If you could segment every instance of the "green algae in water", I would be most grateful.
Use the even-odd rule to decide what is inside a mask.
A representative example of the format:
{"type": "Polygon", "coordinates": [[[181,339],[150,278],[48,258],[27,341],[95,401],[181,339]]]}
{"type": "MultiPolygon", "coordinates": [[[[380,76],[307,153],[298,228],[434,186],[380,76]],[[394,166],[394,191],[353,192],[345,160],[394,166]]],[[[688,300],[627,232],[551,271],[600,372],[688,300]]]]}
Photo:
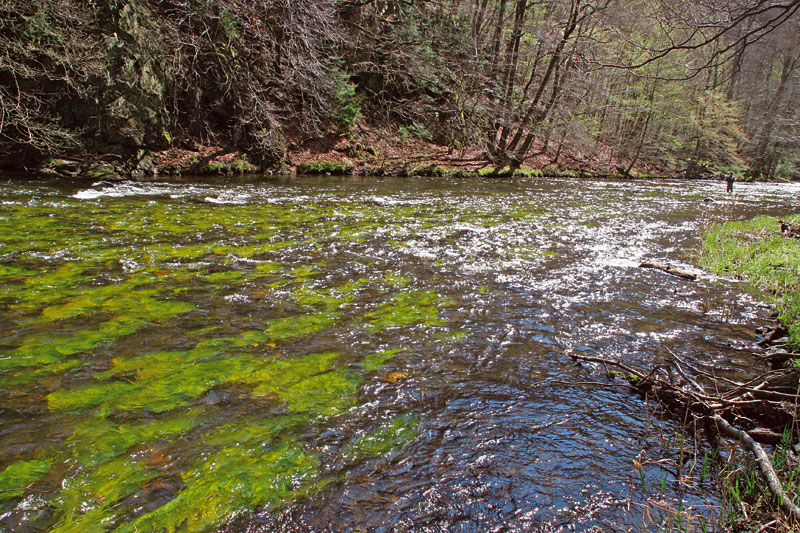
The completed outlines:
{"type": "Polygon", "coordinates": [[[0,379],[0,390],[11,387],[24,385],[55,374],[63,374],[70,370],[80,367],[84,364],[81,360],[75,359],[58,362],[42,366],[34,370],[27,368],[10,374],[0,379]]]}
{"type": "Polygon", "coordinates": [[[93,466],[106,460],[114,458],[139,444],[173,437],[189,431],[198,424],[200,412],[196,410],[173,417],[139,424],[117,424],[104,417],[97,416],[91,417],[79,423],[67,440],[66,444],[72,457],[79,463],[85,466],[93,466]]]}
{"type": "Polygon", "coordinates": [[[114,285],[96,288],[92,290],[88,291],[64,304],[47,306],[41,313],[41,321],[49,321],[62,320],[89,313],[101,308],[104,303],[111,298],[116,297],[132,289],[127,285],[114,285]]]}
{"type": "Polygon", "coordinates": [[[368,372],[380,369],[386,362],[394,358],[399,353],[403,352],[403,349],[393,349],[384,351],[368,354],[362,362],[363,369],[368,372]]]}
{"type": "Polygon", "coordinates": [[[434,326],[445,324],[444,320],[439,318],[439,311],[441,307],[454,305],[455,301],[449,298],[441,297],[433,291],[415,291],[413,292],[403,292],[396,295],[380,308],[365,315],[370,329],[376,331],[394,327],[400,327],[416,325],[434,326]]]}
{"type": "Polygon", "coordinates": [[[240,382],[257,369],[260,362],[241,358],[230,358],[221,360],[202,362],[187,365],[180,362],[169,361],[154,365],[148,369],[148,375],[130,382],[126,381],[117,381],[96,384],[85,387],[68,390],[63,389],[55,391],[47,397],[49,407],[54,410],[72,412],[83,412],[94,410],[100,414],[108,414],[116,411],[141,410],[161,412],[192,403],[205,393],[216,387],[240,382]]]}
{"type": "Polygon", "coordinates": [[[42,478],[49,470],[53,462],[53,459],[35,459],[19,461],[11,464],[0,473],[0,501],[19,497],[23,495],[26,487],[42,478]]]}
{"type": "MultiPolygon", "coordinates": [[[[333,208],[293,204],[248,206],[195,205],[181,200],[132,198],[66,203],[74,213],[41,222],[27,221],[29,235],[10,246],[20,263],[0,271],[9,288],[0,292],[25,318],[26,336],[11,354],[18,359],[8,364],[4,386],[50,375],[64,376],[65,387],[46,396],[54,418],[60,414],[71,429],[56,456],[73,470],[52,503],[57,530],[207,530],[217,528],[241,512],[286,504],[331,482],[319,475],[319,456],[310,443],[299,438],[313,426],[356,405],[364,373],[378,369],[402,350],[390,350],[365,356],[360,367],[350,367],[337,352],[288,357],[274,353],[277,348],[292,352],[295,342],[275,346],[275,342],[314,335],[333,327],[347,310],[347,318],[371,331],[414,325],[440,326],[439,310],[453,302],[431,291],[400,293],[364,317],[354,304],[367,292],[406,289],[414,279],[397,275],[369,279],[381,261],[371,263],[365,277],[336,286],[327,286],[333,266],[316,260],[334,228],[346,242],[370,240],[378,228],[408,222],[421,229],[437,227],[441,214],[429,214],[418,206],[376,209],[347,204],[333,208]],[[272,295],[264,284],[287,278],[274,284],[276,305],[309,313],[269,319],[228,315],[216,324],[201,323],[206,312],[232,290],[263,291],[267,302],[272,295]],[[203,405],[204,394],[235,387],[236,394],[254,398],[271,413],[290,413],[285,417],[239,422],[207,430],[204,412],[219,409],[203,405]],[[141,461],[142,450],[161,443],[186,455],[178,468],[168,474],[173,480],[171,499],[160,507],[133,508],[132,497],[166,474],[141,461]],[[132,333],[164,335],[175,325],[195,328],[171,345],[150,352],[145,343],[139,351],[121,338],[132,333]],[[75,260],[64,263],[44,257],[50,251],[75,260]],[[105,355],[118,346],[126,350],[122,358],[105,355]],[[300,260],[290,255],[296,250],[313,254],[300,260]],[[196,303],[163,299],[169,293],[196,303]],[[175,321],[196,308],[197,312],[175,321]]],[[[377,457],[414,438],[406,429],[414,424],[397,419],[356,440],[348,450],[357,457],[377,457]]],[[[33,214],[33,218],[49,216],[49,207],[33,214]]],[[[248,417],[235,408],[233,417],[248,417]]]]}
{"type": "Polygon", "coordinates": [[[284,401],[289,409],[293,411],[307,412],[309,411],[326,415],[335,414],[355,405],[359,386],[362,378],[356,374],[342,370],[316,375],[292,385],[280,393],[279,397],[284,401]]]}
{"type": "Polygon", "coordinates": [[[263,330],[253,330],[245,332],[236,337],[221,338],[204,341],[207,345],[221,347],[227,346],[244,347],[251,347],[255,345],[310,335],[325,330],[334,324],[340,317],[339,313],[323,312],[290,317],[285,317],[271,320],[267,323],[267,327],[263,330]]]}
{"type": "Polygon", "coordinates": [[[158,354],[152,361],[144,357],[139,360],[118,360],[119,368],[98,375],[100,379],[131,371],[136,373],[134,381],[118,381],[104,382],[69,390],[63,389],[52,392],[47,398],[49,407],[56,411],[83,412],[93,410],[102,416],[116,411],[137,410],[161,412],[192,403],[207,392],[217,387],[240,384],[253,386],[254,395],[274,395],[294,411],[312,411],[324,414],[332,414],[353,405],[361,377],[342,371],[328,371],[339,354],[312,354],[302,358],[286,360],[269,360],[245,354],[232,358],[206,361],[199,360],[198,353],[174,352],[158,354]]]}
{"type": "Polygon", "coordinates": [[[300,442],[282,434],[293,428],[302,428],[306,422],[305,416],[291,415],[256,421],[246,421],[221,426],[203,438],[204,445],[217,450],[200,458],[181,475],[183,485],[175,497],[157,509],[121,526],[117,531],[169,531],[184,530],[201,531],[218,527],[245,509],[254,510],[260,507],[288,502],[321,487],[327,481],[319,478],[319,460],[316,455],[308,453],[300,442]]]}
{"type": "Polygon", "coordinates": [[[263,333],[263,337],[264,341],[273,340],[282,340],[294,337],[309,335],[324,330],[331,326],[339,319],[340,315],[336,313],[324,312],[326,313],[309,314],[296,317],[288,317],[274,320],[270,322],[268,327],[263,333]]]}
{"type": "Polygon", "coordinates": [[[272,444],[265,442],[253,447],[234,444],[221,450],[183,474],[184,487],[175,498],[156,510],[117,530],[123,532],[146,531],[175,531],[179,530],[202,531],[218,527],[246,509],[254,510],[265,505],[274,505],[293,500],[310,492],[319,486],[318,474],[319,460],[315,455],[307,453],[301,444],[288,440],[282,440],[272,444]]]}
{"type": "Polygon", "coordinates": [[[145,325],[158,320],[166,320],[186,313],[194,309],[193,304],[157,300],[149,296],[155,292],[151,291],[146,293],[136,294],[108,302],[108,311],[119,313],[118,318],[99,323],[95,328],[86,330],[70,335],[43,332],[34,334],[26,338],[20,347],[10,352],[5,359],[0,360],[0,370],[48,365],[58,362],[74,354],[89,352],[99,346],[135,332],[145,325]]]}
{"type": "Polygon", "coordinates": [[[42,310],[41,321],[51,321],[67,319],[104,310],[139,309],[153,296],[157,294],[155,290],[145,291],[136,291],[139,286],[155,281],[150,274],[138,274],[123,282],[109,285],[82,288],[80,294],[73,296],[67,296],[68,300],[60,304],[48,306],[42,310]]]}
{"type": "Polygon", "coordinates": [[[79,283],[86,280],[85,272],[89,269],[89,265],[79,262],[66,262],[52,270],[41,270],[34,276],[26,276],[22,283],[10,284],[4,283],[0,293],[0,297],[13,300],[10,304],[13,309],[22,309],[32,311],[50,305],[62,298],[80,294],[79,283]]]}
{"type": "Polygon", "coordinates": [[[260,272],[266,274],[275,274],[279,272],[283,271],[284,267],[281,263],[273,262],[265,262],[260,264],[255,268],[260,272]]]}
{"type": "Polygon", "coordinates": [[[210,274],[204,276],[207,281],[214,282],[221,282],[228,281],[241,280],[244,276],[243,272],[233,271],[228,272],[218,272],[210,274]]]}
{"type": "Polygon", "coordinates": [[[55,527],[49,531],[63,533],[70,532],[103,531],[116,519],[120,510],[117,504],[120,500],[139,491],[145,482],[158,476],[158,472],[150,468],[142,462],[128,457],[122,457],[101,463],[95,470],[82,473],[73,478],[65,480],[63,489],[58,498],[58,506],[56,511],[57,521],[55,527]]]}
{"type": "Polygon", "coordinates": [[[299,285],[293,292],[293,297],[299,304],[325,311],[334,311],[354,301],[358,294],[358,291],[366,285],[370,281],[362,278],[358,280],[352,281],[344,285],[330,288],[318,288],[306,282],[299,285]]]}
{"type": "Polygon", "coordinates": [[[325,354],[312,354],[302,358],[287,360],[277,360],[257,371],[248,379],[241,381],[256,386],[251,393],[256,396],[273,396],[284,402],[288,409],[297,412],[308,412],[320,415],[334,415],[356,404],[358,389],[363,378],[357,374],[343,370],[332,370],[334,363],[341,356],[335,352],[325,354]]]}
{"type": "Polygon", "coordinates": [[[306,265],[294,269],[291,273],[294,276],[300,278],[313,277],[321,272],[315,267],[311,265],[306,265]]]}
{"type": "MultiPolygon", "coordinates": [[[[27,279],[41,274],[39,271],[33,270],[18,266],[12,265],[0,264],[0,282],[2,282],[4,286],[0,290],[1,291],[7,290],[6,284],[15,283],[23,282],[27,279]]],[[[4,292],[0,292],[0,296],[4,294],[4,292]]]]}
{"type": "Polygon", "coordinates": [[[118,358],[112,359],[113,367],[107,371],[96,373],[94,379],[105,380],[130,373],[134,373],[138,379],[148,379],[167,374],[173,374],[180,371],[186,366],[198,362],[211,360],[219,356],[220,352],[213,347],[204,342],[198,344],[195,348],[185,351],[173,351],[149,353],[139,357],[118,358]]]}
{"type": "Polygon", "coordinates": [[[384,280],[386,280],[389,284],[398,289],[407,287],[409,285],[413,282],[413,278],[409,276],[405,276],[397,274],[389,273],[384,276],[384,280]]]}
{"type": "Polygon", "coordinates": [[[467,330],[462,330],[460,331],[453,331],[437,332],[433,334],[433,337],[446,343],[457,343],[461,342],[468,337],[471,331],[467,330]]]}
{"type": "Polygon", "coordinates": [[[380,457],[385,455],[413,440],[419,435],[417,429],[420,421],[418,417],[407,415],[403,415],[394,418],[375,430],[354,440],[343,449],[343,456],[356,459],[380,457]]]}
{"type": "Polygon", "coordinates": [[[291,359],[280,359],[266,363],[246,380],[247,383],[255,386],[252,392],[255,396],[274,396],[286,395],[286,388],[298,383],[313,376],[328,372],[332,369],[340,354],[333,352],[328,353],[312,354],[303,357],[291,359]]]}
{"type": "Polygon", "coordinates": [[[35,334],[25,339],[22,345],[8,356],[0,361],[0,370],[47,365],[56,363],[71,355],[89,351],[104,343],[112,341],[119,337],[133,333],[148,322],[142,318],[129,318],[128,319],[112,320],[99,324],[97,329],[80,332],[72,336],[43,333],[35,334]]]}

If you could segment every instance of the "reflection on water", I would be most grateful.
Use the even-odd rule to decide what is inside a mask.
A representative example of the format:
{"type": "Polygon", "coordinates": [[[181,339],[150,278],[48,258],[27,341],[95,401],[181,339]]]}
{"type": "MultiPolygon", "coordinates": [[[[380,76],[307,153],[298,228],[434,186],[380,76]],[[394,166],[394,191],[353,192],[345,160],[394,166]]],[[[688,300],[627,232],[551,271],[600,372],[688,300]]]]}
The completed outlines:
{"type": "Polygon", "coordinates": [[[724,367],[746,364],[754,339],[752,328],[767,311],[732,283],[703,275],[695,283],[637,267],[644,258],[690,268],[699,231],[712,221],[797,210],[797,185],[750,185],[727,196],[719,183],[526,180],[492,181],[285,178],[281,179],[69,186],[29,181],[5,181],[0,199],[0,524],[15,530],[283,530],[553,530],[610,524],[640,528],[678,515],[713,521],[717,499],[708,479],[678,483],[674,464],[654,462],[680,450],[679,430],[623,388],[590,384],[607,381],[602,369],[576,365],[568,355],[579,351],[646,365],[673,351],[724,367]]]}

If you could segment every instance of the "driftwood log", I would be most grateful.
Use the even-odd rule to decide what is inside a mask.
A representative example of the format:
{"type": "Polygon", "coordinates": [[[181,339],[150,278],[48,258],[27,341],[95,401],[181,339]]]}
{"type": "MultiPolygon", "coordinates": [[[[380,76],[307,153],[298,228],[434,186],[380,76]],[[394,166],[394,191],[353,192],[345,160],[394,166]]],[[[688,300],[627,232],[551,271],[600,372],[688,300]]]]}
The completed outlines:
{"type": "Polygon", "coordinates": [[[697,276],[695,273],[665,264],[646,261],[640,264],[640,268],[649,268],[658,269],[672,275],[691,280],[696,280],[697,276]]]}
{"type": "MultiPolygon", "coordinates": [[[[691,414],[696,420],[713,422],[720,434],[733,440],[752,455],[770,490],[776,498],[782,511],[796,525],[800,525],[800,508],[785,491],[769,456],[759,441],[772,444],[779,442],[784,427],[793,425],[800,388],[800,368],[775,370],[761,374],[743,383],[725,379],[692,365],[672,353],[672,359],[646,373],[617,361],[602,358],[571,354],[575,360],[602,364],[606,368],[610,366],[621,370],[628,375],[631,386],[638,391],[656,399],[666,408],[677,412],[682,415],[691,414]],[[710,384],[703,388],[697,380],[706,380],[710,384]],[[773,427],[762,427],[761,421],[773,427]]],[[[792,440],[796,442],[799,436],[793,426],[792,440]]]]}

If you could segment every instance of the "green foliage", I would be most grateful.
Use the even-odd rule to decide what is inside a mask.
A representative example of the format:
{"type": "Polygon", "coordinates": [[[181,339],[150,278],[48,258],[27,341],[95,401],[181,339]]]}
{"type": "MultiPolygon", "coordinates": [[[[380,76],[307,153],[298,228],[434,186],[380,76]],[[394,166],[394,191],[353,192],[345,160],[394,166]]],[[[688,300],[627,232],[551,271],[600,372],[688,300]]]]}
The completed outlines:
{"type": "MultiPolygon", "coordinates": [[[[760,472],[760,468],[750,456],[736,455],[723,463],[718,476],[727,509],[723,518],[726,525],[734,525],[752,519],[757,521],[762,517],[771,517],[780,513],[779,509],[780,503],[769,488],[760,472]]],[[[798,490],[797,481],[800,477],[800,467],[791,458],[792,428],[788,427],[784,430],[781,442],[775,446],[770,459],[787,497],[795,498],[798,490]]]]}
{"type": "Polygon", "coordinates": [[[52,17],[44,10],[40,9],[32,16],[21,16],[24,23],[23,37],[32,44],[41,44],[54,38],[60,38],[60,31],[53,25],[52,17]]]}
{"type": "Polygon", "coordinates": [[[223,174],[227,175],[255,173],[259,171],[259,167],[253,164],[245,157],[235,159],[228,161],[211,161],[201,166],[195,166],[185,169],[185,171],[200,174],[205,174],[218,175],[223,174]]]}
{"type": "Polygon", "coordinates": [[[219,20],[219,24],[229,42],[239,36],[240,32],[240,24],[235,14],[228,10],[223,10],[219,20]]]}
{"type": "Polygon", "coordinates": [[[720,168],[711,168],[712,173],[728,170],[732,168],[741,169],[745,165],[738,153],[738,145],[745,139],[745,135],[740,125],[741,119],[741,111],[736,104],[727,100],[725,94],[709,90],[702,94],[698,100],[697,109],[691,113],[691,124],[694,131],[690,141],[694,146],[695,159],[706,161],[713,166],[719,163],[725,165],[720,168]]]}
{"type": "Polygon", "coordinates": [[[401,126],[398,130],[398,135],[402,138],[409,138],[411,137],[420,139],[428,142],[432,141],[432,136],[429,130],[423,125],[413,121],[409,126],[401,126]]]}
{"type": "Polygon", "coordinates": [[[335,117],[337,122],[337,133],[345,133],[349,132],[362,116],[360,99],[356,92],[356,86],[348,78],[345,74],[335,70],[333,77],[335,87],[334,88],[333,100],[336,107],[335,117]]]}
{"type": "Polygon", "coordinates": [[[522,166],[514,170],[513,175],[515,177],[542,177],[543,173],[541,169],[536,169],[524,166],[522,166]]]}

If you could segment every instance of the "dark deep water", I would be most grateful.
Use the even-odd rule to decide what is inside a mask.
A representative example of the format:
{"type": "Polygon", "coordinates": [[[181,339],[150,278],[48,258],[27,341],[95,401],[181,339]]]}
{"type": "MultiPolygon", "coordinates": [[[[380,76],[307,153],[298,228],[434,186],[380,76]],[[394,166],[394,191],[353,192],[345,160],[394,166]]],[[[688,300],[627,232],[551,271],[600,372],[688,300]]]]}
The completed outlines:
{"type": "Polygon", "coordinates": [[[603,369],[574,363],[571,353],[611,357],[646,367],[671,351],[724,369],[746,364],[768,310],[737,283],[703,274],[695,283],[637,266],[644,258],[692,268],[701,229],[710,222],[798,211],[800,185],[739,184],[731,196],[719,182],[310,178],[218,180],[76,185],[5,179],[0,186],[0,527],[8,531],[183,530],[276,531],[522,531],[655,529],[678,518],[696,528],[714,525],[720,503],[710,476],[697,476],[702,457],[676,424],[624,388],[610,384],[603,369]],[[678,466],[681,449],[690,459],[678,466]]]}

